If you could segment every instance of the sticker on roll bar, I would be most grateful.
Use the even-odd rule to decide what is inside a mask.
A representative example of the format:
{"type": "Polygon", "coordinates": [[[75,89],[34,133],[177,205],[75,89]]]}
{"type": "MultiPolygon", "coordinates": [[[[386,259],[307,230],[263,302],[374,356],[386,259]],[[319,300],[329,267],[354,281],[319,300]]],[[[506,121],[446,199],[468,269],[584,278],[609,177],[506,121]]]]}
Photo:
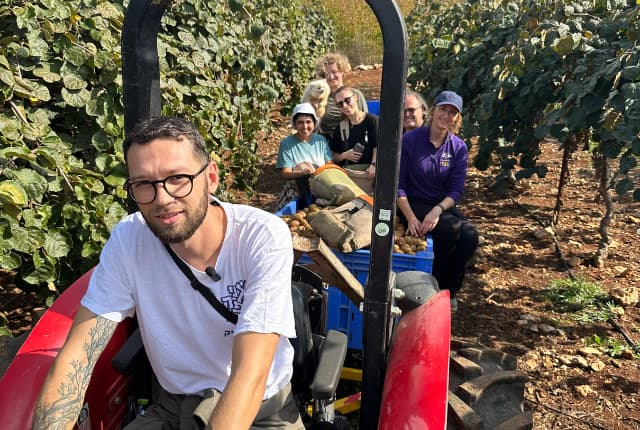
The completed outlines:
{"type": "Polygon", "coordinates": [[[374,230],[376,234],[377,235],[381,237],[387,236],[388,235],[390,230],[388,224],[381,222],[377,224],[376,223],[374,230]]]}

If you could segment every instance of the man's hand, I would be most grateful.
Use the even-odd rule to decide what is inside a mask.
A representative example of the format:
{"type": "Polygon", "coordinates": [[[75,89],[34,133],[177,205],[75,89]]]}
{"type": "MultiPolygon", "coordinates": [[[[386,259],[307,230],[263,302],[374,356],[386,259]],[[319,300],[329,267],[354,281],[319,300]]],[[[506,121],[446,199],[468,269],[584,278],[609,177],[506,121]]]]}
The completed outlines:
{"type": "Polygon", "coordinates": [[[277,333],[264,333],[246,332],[235,336],[233,346],[231,375],[219,401],[214,410],[207,428],[220,429],[249,429],[257,414],[262,402],[268,377],[280,337],[277,333]]]}
{"type": "Polygon", "coordinates": [[[76,422],[95,365],[115,330],[117,323],[96,315],[87,309],[81,306],[77,313],[67,339],[54,361],[43,386],[37,404],[32,428],[35,430],[72,429],[76,422]]]}

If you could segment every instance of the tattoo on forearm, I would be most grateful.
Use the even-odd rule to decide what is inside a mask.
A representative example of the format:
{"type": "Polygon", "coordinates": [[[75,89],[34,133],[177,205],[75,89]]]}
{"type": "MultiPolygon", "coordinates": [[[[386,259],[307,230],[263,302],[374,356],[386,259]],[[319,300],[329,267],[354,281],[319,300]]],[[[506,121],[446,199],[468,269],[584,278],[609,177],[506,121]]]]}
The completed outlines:
{"type": "Polygon", "coordinates": [[[95,326],[90,330],[88,338],[83,347],[85,356],[74,360],[69,363],[71,369],[57,388],[58,398],[48,404],[43,398],[36,407],[33,429],[42,430],[51,430],[66,429],[68,424],[76,421],[81,407],[85,392],[89,384],[94,366],[110,339],[118,323],[106,319],[97,315],[95,326]]]}

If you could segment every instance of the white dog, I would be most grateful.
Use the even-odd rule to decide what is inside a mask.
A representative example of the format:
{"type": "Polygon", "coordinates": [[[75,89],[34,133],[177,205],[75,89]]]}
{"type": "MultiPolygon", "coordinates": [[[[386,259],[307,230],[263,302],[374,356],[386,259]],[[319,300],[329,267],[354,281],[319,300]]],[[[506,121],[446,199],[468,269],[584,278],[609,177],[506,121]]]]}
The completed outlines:
{"type": "Polygon", "coordinates": [[[324,114],[330,92],[330,88],[326,80],[327,79],[319,79],[310,82],[306,88],[301,100],[302,103],[307,102],[311,104],[314,108],[318,117],[322,118],[324,114]]]}

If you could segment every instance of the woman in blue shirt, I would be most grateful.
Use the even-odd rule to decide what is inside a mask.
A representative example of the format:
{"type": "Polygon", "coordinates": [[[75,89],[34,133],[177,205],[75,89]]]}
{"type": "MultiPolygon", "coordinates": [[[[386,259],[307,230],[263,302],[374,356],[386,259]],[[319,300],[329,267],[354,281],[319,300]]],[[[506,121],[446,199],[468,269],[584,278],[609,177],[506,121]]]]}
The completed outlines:
{"type": "Polygon", "coordinates": [[[398,201],[401,219],[407,227],[407,233],[416,236],[423,236],[430,232],[434,241],[434,251],[433,274],[437,280],[440,288],[450,290],[452,310],[457,310],[456,292],[461,288],[467,262],[473,255],[478,244],[478,235],[476,229],[455,207],[463,193],[467,169],[468,152],[465,142],[456,135],[460,128],[462,121],[461,115],[463,99],[453,91],[443,91],[436,98],[427,118],[427,126],[414,129],[404,134],[401,155],[398,201]]]}
{"type": "Polygon", "coordinates": [[[302,103],[295,106],[291,120],[291,126],[297,131],[282,140],[279,147],[276,166],[280,171],[283,179],[288,180],[280,194],[278,202],[279,207],[299,197],[308,198],[310,194],[308,179],[318,167],[332,161],[332,155],[327,140],[321,135],[315,133],[318,122],[318,118],[313,107],[310,103],[302,103]]]}

